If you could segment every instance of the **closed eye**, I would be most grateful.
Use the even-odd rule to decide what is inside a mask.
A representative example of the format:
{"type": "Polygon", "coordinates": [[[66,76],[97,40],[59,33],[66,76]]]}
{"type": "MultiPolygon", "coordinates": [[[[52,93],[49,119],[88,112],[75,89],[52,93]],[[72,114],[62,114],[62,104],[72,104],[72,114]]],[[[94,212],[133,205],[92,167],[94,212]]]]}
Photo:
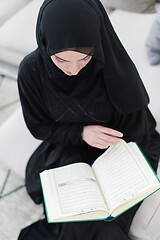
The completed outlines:
{"type": "MultiPolygon", "coordinates": [[[[69,62],[69,61],[62,59],[56,56],[55,56],[57,61],[61,63],[68,62],[69,62]]],[[[89,55],[84,58],[77,61],[86,61],[92,56],[89,55]]]]}
{"type": "Polygon", "coordinates": [[[62,63],[66,61],[59,58],[56,58],[58,62],[61,62],[62,63]]]}
{"type": "Polygon", "coordinates": [[[91,56],[88,56],[84,58],[83,61],[87,61],[91,56]]]}

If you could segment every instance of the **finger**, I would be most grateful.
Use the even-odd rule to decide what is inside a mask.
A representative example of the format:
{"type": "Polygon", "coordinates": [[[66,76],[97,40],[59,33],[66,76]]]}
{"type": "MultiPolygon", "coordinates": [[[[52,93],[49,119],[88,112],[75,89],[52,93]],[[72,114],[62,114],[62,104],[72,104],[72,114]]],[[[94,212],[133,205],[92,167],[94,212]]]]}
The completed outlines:
{"type": "Polygon", "coordinates": [[[118,137],[122,137],[123,135],[124,134],[116,130],[110,128],[104,127],[101,126],[101,132],[102,132],[109,135],[118,137]]]}
{"type": "Polygon", "coordinates": [[[108,146],[116,144],[117,143],[109,142],[105,141],[101,139],[97,139],[95,143],[95,144],[99,144],[105,148],[109,147],[108,146]]]}
{"type": "Polygon", "coordinates": [[[108,145],[109,146],[105,145],[105,146],[98,143],[96,143],[94,147],[101,149],[106,149],[110,146],[108,145]]]}
{"type": "Polygon", "coordinates": [[[104,134],[100,134],[98,137],[98,139],[102,140],[109,143],[115,143],[115,144],[120,142],[122,140],[120,138],[109,135],[102,133],[104,134]]]}
{"type": "Polygon", "coordinates": [[[112,146],[116,144],[117,143],[106,143],[108,144],[104,143],[106,144],[96,143],[93,147],[99,148],[102,149],[106,149],[110,146],[112,146]]]}

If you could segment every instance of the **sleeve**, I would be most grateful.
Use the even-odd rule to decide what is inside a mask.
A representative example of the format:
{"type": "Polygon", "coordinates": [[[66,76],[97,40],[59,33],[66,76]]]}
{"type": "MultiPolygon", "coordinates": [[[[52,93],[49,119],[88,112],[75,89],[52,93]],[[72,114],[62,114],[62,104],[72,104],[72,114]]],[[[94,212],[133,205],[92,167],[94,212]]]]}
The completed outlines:
{"type": "Polygon", "coordinates": [[[160,157],[160,136],[158,132],[156,130],[156,122],[151,113],[149,109],[150,108],[145,107],[147,108],[137,112],[124,115],[117,113],[116,112],[115,119],[115,128],[123,133],[123,137],[126,142],[134,141],[138,144],[144,154],[154,170],[156,172],[158,166],[158,162],[160,157]]]}
{"type": "Polygon", "coordinates": [[[51,144],[60,144],[65,146],[71,144],[79,144],[84,143],[82,139],[81,134],[83,130],[83,126],[80,124],[59,124],[53,121],[50,117],[44,100],[41,83],[40,78],[34,68],[33,65],[28,67],[27,64],[21,64],[19,68],[18,79],[18,86],[21,104],[25,121],[28,128],[33,136],[38,139],[49,142],[51,144]]]}

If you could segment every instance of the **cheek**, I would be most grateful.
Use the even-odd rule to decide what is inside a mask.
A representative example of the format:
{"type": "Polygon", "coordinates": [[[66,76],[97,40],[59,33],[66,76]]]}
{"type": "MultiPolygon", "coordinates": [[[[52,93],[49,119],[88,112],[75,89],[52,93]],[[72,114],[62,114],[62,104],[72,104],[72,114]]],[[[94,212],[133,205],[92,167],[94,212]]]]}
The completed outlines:
{"type": "Polygon", "coordinates": [[[84,67],[88,64],[90,60],[86,61],[85,61],[81,63],[81,66],[84,67]]]}
{"type": "Polygon", "coordinates": [[[53,61],[53,62],[59,69],[64,70],[66,66],[65,67],[65,63],[60,63],[56,61],[51,60],[53,61]]]}
{"type": "Polygon", "coordinates": [[[66,67],[64,63],[58,63],[57,66],[59,68],[62,70],[65,70],[66,67]]]}

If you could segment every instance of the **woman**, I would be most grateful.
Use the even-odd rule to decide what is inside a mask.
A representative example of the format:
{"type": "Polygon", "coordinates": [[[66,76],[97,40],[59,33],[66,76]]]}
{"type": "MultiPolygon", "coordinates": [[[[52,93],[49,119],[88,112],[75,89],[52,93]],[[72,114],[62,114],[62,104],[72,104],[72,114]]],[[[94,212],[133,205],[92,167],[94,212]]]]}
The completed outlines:
{"type": "MultiPolygon", "coordinates": [[[[26,123],[32,134],[43,142],[33,154],[30,159],[26,171],[26,185],[28,193],[36,204],[43,203],[39,177],[39,173],[45,169],[66,165],[75,162],[86,162],[90,164],[105,151],[108,146],[118,143],[122,137],[126,142],[133,141],[137,142],[155,171],[156,171],[160,153],[160,136],[155,129],[156,123],[147,106],[149,101],[147,94],[135,67],[119,40],[113,29],[106,13],[99,0],[46,0],[41,7],[37,23],[37,38],[38,48],[24,59],[21,64],[19,70],[18,83],[21,102],[26,123]]],[[[134,215],[139,205],[137,205],[108,224],[104,221],[73,223],[47,224],[46,219],[41,220],[22,230],[19,239],[48,239],[68,240],[123,239],[129,239],[127,235],[134,215]]]]}

